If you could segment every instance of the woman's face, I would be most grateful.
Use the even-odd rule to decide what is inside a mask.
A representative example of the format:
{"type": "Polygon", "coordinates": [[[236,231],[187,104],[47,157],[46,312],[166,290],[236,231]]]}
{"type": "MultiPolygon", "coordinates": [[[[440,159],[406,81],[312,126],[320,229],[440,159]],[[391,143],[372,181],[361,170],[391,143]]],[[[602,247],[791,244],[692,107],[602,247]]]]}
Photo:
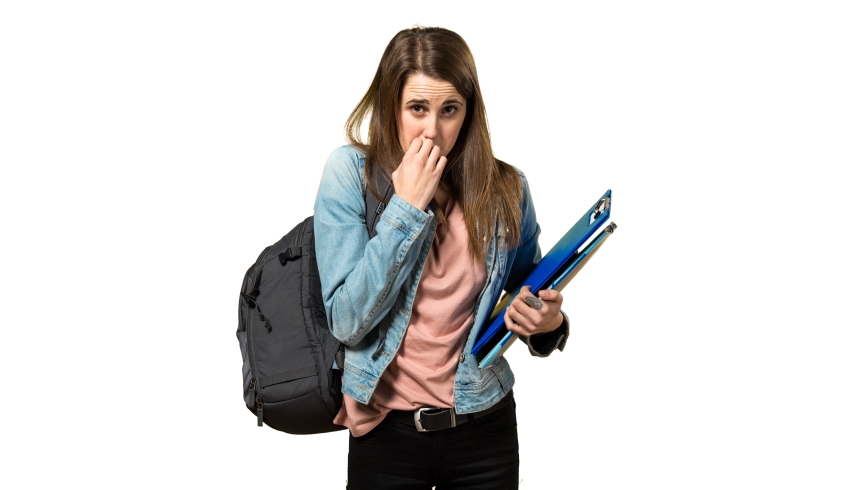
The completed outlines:
{"type": "Polygon", "coordinates": [[[441,156],[446,156],[454,146],[466,115],[466,101],[457,91],[451,83],[435,79],[416,73],[408,78],[401,94],[399,122],[399,138],[403,150],[407,151],[412,141],[418,137],[430,139],[439,147],[441,156]]]}

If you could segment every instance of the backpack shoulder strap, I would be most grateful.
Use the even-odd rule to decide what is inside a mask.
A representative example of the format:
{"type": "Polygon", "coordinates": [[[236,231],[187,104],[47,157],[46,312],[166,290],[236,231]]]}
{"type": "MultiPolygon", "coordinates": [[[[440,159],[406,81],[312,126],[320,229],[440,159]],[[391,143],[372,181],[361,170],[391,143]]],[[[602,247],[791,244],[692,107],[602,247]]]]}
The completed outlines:
{"type": "Polygon", "coordinates": [[[376,185],[375,190],[384,197],[378,199],[370,189],[368,183],[365,191],[366,213],[366,222],[370,239],[376,236],[375,228],[386,205],[394,194],[394,188],[391,181],[387,181],[386,177],[379,171],[375,177],[376,185]]]}
{"type": "MultiPolygon", "coordinates": [[[[366,222],[370,239],[374,238],[377,234],[376,227],[381,215],[384,210],[386,205],[395,193],[394,188],[391,181],[388,181],[382,173],[378,172],[378,175],[374,176],[375,188],[376,193],[371,190],[368,181],[364,190],[364,197],[366,205],[366,222]],[[380,200],[375,194],[382,195],[380,200]]],[[[344,365],[345,345],[340,343],[339,349],[335,356],[335,363],[338,369],[342,370],[344,365]]],[[[382,345],[386,335],[387,329],[387,325],[380,326],[380,340],[379,344],[382,345]]]]}

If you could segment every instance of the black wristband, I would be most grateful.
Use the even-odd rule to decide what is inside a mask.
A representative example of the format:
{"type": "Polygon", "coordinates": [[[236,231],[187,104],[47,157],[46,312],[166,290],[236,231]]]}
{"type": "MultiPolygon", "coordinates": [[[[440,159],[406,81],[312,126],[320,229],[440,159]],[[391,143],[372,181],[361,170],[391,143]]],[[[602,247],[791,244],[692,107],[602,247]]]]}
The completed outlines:
{"type": "Polygon", "coordinates": [[[569,323],[567,315],[562,311],[563,320],[560,326],[553,331],[541,334],[533,335],[529,338],[529,345],[535,354],[543,357],[547,356],[556,349],[563,351],[569,332],[569,323]]]}

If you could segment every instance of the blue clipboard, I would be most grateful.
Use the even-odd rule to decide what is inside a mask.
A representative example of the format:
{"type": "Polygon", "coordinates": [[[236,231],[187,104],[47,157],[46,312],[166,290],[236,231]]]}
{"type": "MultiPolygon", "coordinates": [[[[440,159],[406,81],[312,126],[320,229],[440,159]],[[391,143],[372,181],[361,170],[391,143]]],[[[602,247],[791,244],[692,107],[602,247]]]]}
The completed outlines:
{"type": "MultiPolygon", "coordinates": [[[[533,295],[544,289],[562,289],[584,265],[616,227],[613,223],[595,238],[589,241],[592,235],[605,225],[610,217],[611,207],[611,192],[609,188],[572,227],[541,260],[521,285],[529,285],[533,295]]],[[[472,353],[480,360],[479,367],[483,368],[489,366],[512,344],[516,337],[504,325],[504,310],[520,291],[521,287],[504,295],[496,306],[472,348],[472,353]]]]}
{"type": "MultiPolygon", "coordinates": [[[[553,282],[549,287],[543,289],[554,289],[560,291],[564,288],[598,250],[607,238],[618,226],[612,222],[600,233],[570,261],[564,270],[553,282]]],[[[514,332],[508,331],[491,350],[487,356],[479,363],[479,368],[483,369],[489,366],[509,348],[518,337],[514,332]]]]}

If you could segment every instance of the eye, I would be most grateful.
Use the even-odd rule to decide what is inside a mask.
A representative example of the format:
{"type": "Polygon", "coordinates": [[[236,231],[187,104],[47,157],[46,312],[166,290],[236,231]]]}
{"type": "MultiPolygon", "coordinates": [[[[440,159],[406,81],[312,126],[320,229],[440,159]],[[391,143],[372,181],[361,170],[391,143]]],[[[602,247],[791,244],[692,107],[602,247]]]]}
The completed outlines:
{"type": "Polygon", "coordinates": [[[444,113],[449,114],[453,114],[457,112],[458,111],[457,107],[453,106],[448,106],[443,109],[444,113]]]}
{"type": "Polygon", "coordinates": [[[411,105],[411,110],[416,113],[424,112],[424,107],[420,105],[413,105],[412,107],[411,105]]]}

